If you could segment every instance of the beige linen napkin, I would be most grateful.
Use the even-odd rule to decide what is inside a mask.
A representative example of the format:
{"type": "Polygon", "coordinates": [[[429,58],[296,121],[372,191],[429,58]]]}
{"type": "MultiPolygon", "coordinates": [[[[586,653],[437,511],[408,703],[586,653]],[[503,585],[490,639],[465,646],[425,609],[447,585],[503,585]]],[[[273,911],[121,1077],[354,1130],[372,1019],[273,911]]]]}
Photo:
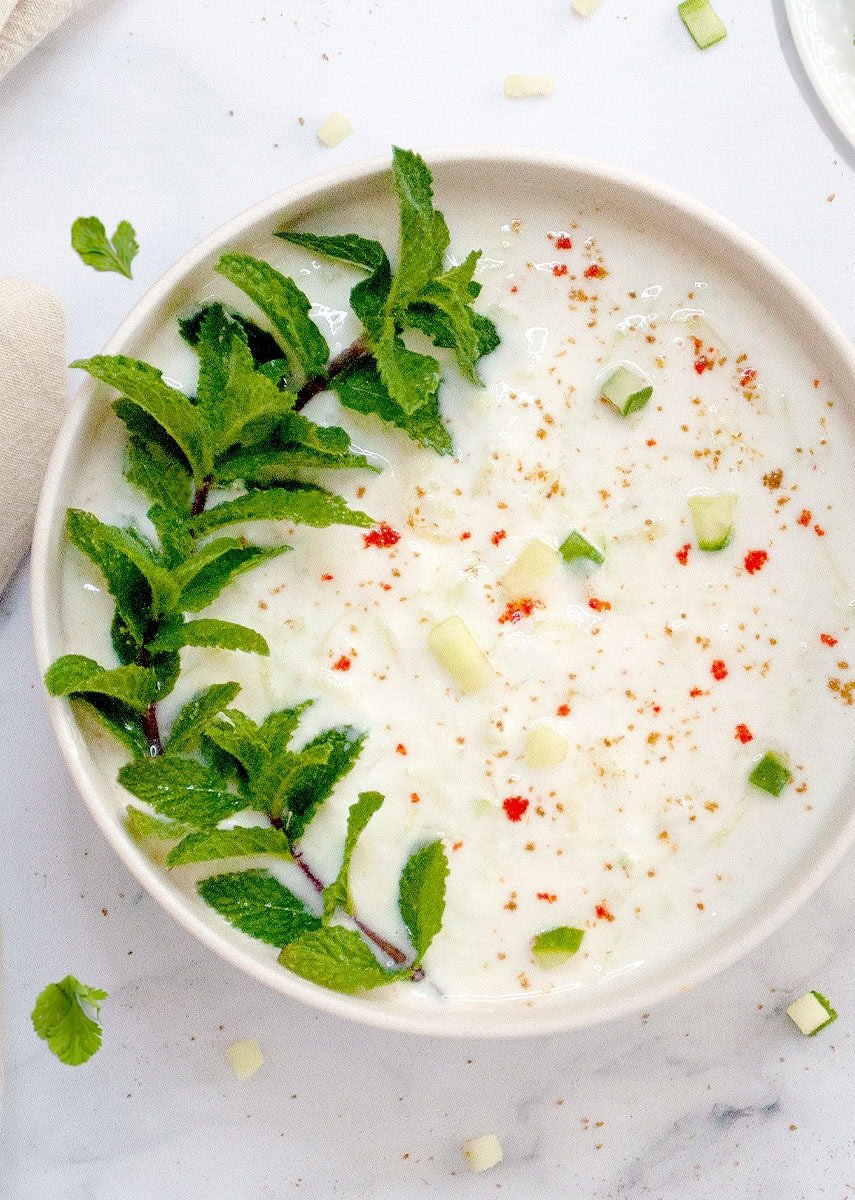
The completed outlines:
{"type": "Polygon", "coordinates": [[[63,310],[57,299],[42,286],[20,280],[0,277],[0,418],[2,422],[2,460],[0,464],[0,588],[2,592],[28,546],[42,478],[64,411],[67,392],[66,348],[66,326],[63,310]]]}
{"type": "Polygon", "coordinates": [[[0,0],[0,79],[40,41],[60,25],[66,18],[86,4],[89,0],[0,0]]]}

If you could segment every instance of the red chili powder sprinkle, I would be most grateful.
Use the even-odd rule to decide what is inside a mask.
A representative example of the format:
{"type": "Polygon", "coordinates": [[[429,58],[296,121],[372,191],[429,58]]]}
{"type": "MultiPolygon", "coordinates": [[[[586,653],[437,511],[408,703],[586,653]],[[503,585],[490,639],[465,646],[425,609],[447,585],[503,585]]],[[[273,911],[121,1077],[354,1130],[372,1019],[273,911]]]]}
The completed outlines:
{"type": "Polygon", "coordinates": [[[324,573],[320,577],[322,581],[326,582],[334,580],[334,575],[328,573],[324,573]]]}
{"type": "Polygon", "coordinates": [[[349,670],[351,666],[351,659],[345,655],[342,655],[333,665],[332,669],[335,670],[345,672],[349,670]]]}
{"type": "Polygon", "coordinates": [[[818,389],[820,385],[820,379],[816,377],[813,381],[813,385],[814,389],[818,389]]]}
{"type": "Polygon", "coordinates": [[[687,544],[684,544],[682,548],[675,553],[675,556],[678,562],[682,565],[687,565],[690,549],[691,551],[691,543],[687,544]]]}
{"type": "Polygon", "coordinates": [[[452,850],[456,852],[462,848],[464,843],[461,841],[456,841],[452,846],[452,850]]]}
{"type": "Polygon", "coordinates": [[[744,388],[754,381],[757,376],[757,370],[750,368],[744,371],[740,379],[740,386],[744,388]]]}
{"type": "Polygon", "coordinates": [[[589,607],[594,611],[598,612],[603,611],[610,611],[612,606],[609,601],[592,597],[588,602],[589,607]]]}
{"type": "Polygon", "coordinates": [[[701,376],[705,371],[713,369],[714,363],[712,359],[705,355],[701,355],[694,360],[694,370],[701,376]]]}
{"type": "Polygon", "coordinates": [[[814,524],[814,531],[817,536],[821,537],[825,536],[825,530],[817,524],[814,524]]]}
{"type": "Polygon", "coordinates": [[[753,736],[750,730],[746,724],[740,723],[735,728],[735,737],[743,744],[747,744],[753,740],[753,736]]]}
{"type": "Polygon", "coordinates": [[[420,802],[420,795],[416,792],[411,792],[410,797],[411,803],[416,804],[420,802]]]}
{"type": "Polygon", "coordinates": [[[657,443],[655,439],[651,438],[647,440],[646,444],[648,447],[652,447],[656,445],[657,443]]]}
{"type": "Polygon", "coordinates": [[[560,717],[565,717],[570,715],[571,710],[569,704],[564,703],[559,705],[556,711],[556,715],[560,717]]]}
{"type": "Polygon", "coordinates": [[[465,531],[460,534],[460,541],[463,541],[471,539],[471,531],[465,531]]]}
{"type": "Polygon", "coordinates": [[[508,602],[504,611],[498,619],[500,624],[511,623],[516,624],[525,617],[530,617],[536,609],[544,609],[544,602],[528,598],[508,602]]]}
{"type": "Polygon", "coordinates": [[[557,902],[557,894],[546,892],[538,892],[536,895],[537,899],[545,901],[551,904],[557,902]]]}
{"type": "Polygon", "coordinates": [[[749,574],[754,574],[763,568],[768,559],[768,553],[764,550],[752,550],[747,553],[744,559],[744,565],[749,574]]]}
{"type": "Polygon", "coordinates": [[[653,705],[653,712],[657,714],[661,712],[661,706],[659,705],[653,705]]]}
{"type": "Polygon", "coordinates": [[[384,522],[363,535],[363,539],[365,547],[387,548],[395,545],[400,539],[400,534],[389,525],[384,522]]]}
{"type": "Polygon", "coordinates": [[[807,509],[803,509],[797,520],[800,525],[804,527],[808,527],[812,519],[812,515],[811,511],[807,509]]]}
{"type": "Polygon", "coordinates": [[[573,244],[571,238],[565,235],[560,235],[555,240],[555,248],[562,250],[571,250],[573,244]]]}
{"type": "Polygon", "coordinates": [[[510,289],[511,294],[515,294],[519,291],[517,285],[512,285],[510,289]]]}
{"type": "Polygon", "coordinates": [[[585,278],[604,278],[608,273],[600,264],[592,263],[584,272],[585,278]]]}
{"type": "Polygon", "coordinates": [[[599,904],[595,908],[595,914],[600,919],[604,919],[609,922],[616,920],[614,916],[610,911],[604,902],[599,904]]]}
{"type": "Polygon", "coordinates": [[[820,640],[825,646],[832,647],[836,645],[839,640],[832,635],[827,633],[822,633],[820,636],[820,640]]]}
{"type": "Polygon", "coordinates": [[[507,536],[507,532],[503,529],[492,532],[491,541],[494,546],[498,547],[502,540],[504,540],[507,536]]]}
{"type": "Polygon", "coordinates": [[[408,752],[406,747],[403,743],[398,743],[396,747],[396,751],[399,755],[406,756],[408,752]]]}
{"type": "Polygon", "coordinates": [[[717,681],[721,681],[728,675],[728,671],[723,660],[717,660],[712,661],[711,668],[711,672],[713,676],[717,681]]]}
{"type": "Polygon", "coordinates": [[[507,797],[503,802],[503,808],[508,819],[512,822],[519,822],[529,806],[529,801],[521,796],[507,797]]]}
{"type": "Polygon", "coordinates": [[[555,277],[560,277],[564,276],[569,272],[566,264],[562,263],[553,265],[552,272],[555,277]]]}
{"type": "Polygon", "coordinates": [[[392,585],[386,582],[381,582],[380,585],[381,589],[388,592],[392,590],[392,585]]]}
{"type": "Polygon", "coordinates": [[[695,698],[703,695],[703,691],[700,687],[695,687],[691,689],[689,694],[691,698],[695,698]]]}

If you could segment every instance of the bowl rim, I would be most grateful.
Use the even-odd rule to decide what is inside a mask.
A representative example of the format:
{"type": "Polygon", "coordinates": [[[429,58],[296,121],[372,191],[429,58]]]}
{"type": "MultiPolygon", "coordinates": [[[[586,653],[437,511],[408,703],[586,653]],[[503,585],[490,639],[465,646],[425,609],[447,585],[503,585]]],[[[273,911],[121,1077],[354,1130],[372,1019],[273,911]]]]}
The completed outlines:
{"type": "MultiPolygon", "coordinates": [[[[595,1012],[553,1001],[528,1008],[522,1020],[517,1005],[504,1005],[498,1017],[494,1000],[458,1010],[453,1024],[442,1017],[438,1006],[405,1009],[323,989],[269,963],[261,963],[194,913],[163,871],[132,842],[101,797],[99,786],[83,759],[81,734],[67,702],[45,695],[48,714],[63,757],[78,790],[106,840],[142,886],[184,928],[231,965],[286,996],[327,1013],[383,1029],[430,1036],[503,1038],[541,1035],[579,1029],[634,1014],[699,985],[738,961],[780,927],[823,883],[855,840],[855,807],[820,852],[792,866],[799,882],[763,897],[764,915],[736,922],[742,933],[712,942],[717,951],[693,951],[696,962],[634,992],[603,995],[595,1012]]],[[[498,145],[463,145],[424,150],[423,156],[432,167],[473,168],[506,164],[550,170],[633,192],[642,201],[689,215],[764,271],[833,344],[855,380],[855,347],[828,311],[801,280],[762,244],[707,206],[638,173],[555,152],[498,145]]],[[[194,267],[216,252],[240,239],[249,229],[297,207],[321,201],[326,194],[348,186],[369,186],[392,169],[389,156],[348,164],[289,186],[248,207],[196,243],[146,291],[105,344],[102,354],[120,353],[194,267]]],[[[90,412],[95,383],[88,379],[81,384],[61,426],[45,476],[36,517],[31,558],[31,616],[37,662],[42,675],[52,660],[49,610],[52,528],[66,473],[73,466],[75,441],[90,412]]]]}

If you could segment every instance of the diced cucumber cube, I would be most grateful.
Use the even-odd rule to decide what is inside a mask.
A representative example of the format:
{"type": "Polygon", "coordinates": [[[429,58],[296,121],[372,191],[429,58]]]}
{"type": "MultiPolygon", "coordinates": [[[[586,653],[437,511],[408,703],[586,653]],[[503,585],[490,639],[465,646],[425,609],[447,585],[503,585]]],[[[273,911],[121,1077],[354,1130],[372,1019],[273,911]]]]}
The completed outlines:
{"type": "Polygon", "coordinates": [[[603,553],[593,544],[579,532],[574,530],[568,536],[559,548],[559,552],[566,562],[570,563],[578,559],[587,559],[598,565],[605,561],[603,553]]]}
{"type": "Polygon", "coordinates": [[[810,991],[791,1004],[786,1010],[788,1015],[802,1033],[808,1036],[815,1036],[819,1031],[832,1023],[838,1015],[826,997],[817,991],[810,991]]]}
{"type": "Polygon", "coordinates": [[[501,580],[502,586],[512,599],[518,599],[530,595],[539,585],[553,574],[560,562],[560,555],[554,548],[538,539],[533,539],[526,546],[501,580]]]}
{"type": "Polygon", "coordinates": [[[705,49],[727,37],[727,29],[708,0],[684,0],[677,6],[680,16],[698,48],[705,49]]]}
{"type": "Polygon", "coordinates": [[[755,765],[748,776],[749,783],[775,797],[779,797],[784,788],[792,780],[792,774],[780,757],[772,751],[767,751],[755,765]]]}
{"type": "Polygon", "coordinates": [[[479,690],[493,677],[493,671],[489,661],[464,622],[459,616],[454,615],[434,627],[428,635],[428,647],[437,661],[456,682],[464,693],[469,694],[479,690]]]}
{"type": "Polygon", "coordinates": [[[653,389],[641,372],[626,365],[621,365],[607,377],[601,388],[600,396],[625,417],[644,408],[652,395],[653,389]]]}
{"type": "Polygon", "coordinates": [[[473,1172],[479,1173],[490,1169],[503,1161],[503,1153],[501,1144],[495,1134],[489,1134],[477,1138],[469,1139],[464,1142],[464,1154],[473,1172]]]}
{"type": "Polygon", "coordinates": [[[560,966],[578,952],[584,937],[584,930],[572,927],[562,926],[543,931],[535,936],[532,942],[532,954],[539,965],[546,967],[560,966]]]}
{"type": "Polygon", "coordinates": [[[688,503],[694,526],[698,547],[703,551],[711,552],[718,551],[726,547],[730,541],[733,532],[736,497],[730,493],[698,495],[690,496],[688,503]]]}
{"type": "Polygon", "coordinates": [[[540,769],[554,767],[563,762],[567,754],[568,742],[564,736],[547,725],[538,726],[530,731],[526,739],[524,757],[527,766],[540,769]]]}

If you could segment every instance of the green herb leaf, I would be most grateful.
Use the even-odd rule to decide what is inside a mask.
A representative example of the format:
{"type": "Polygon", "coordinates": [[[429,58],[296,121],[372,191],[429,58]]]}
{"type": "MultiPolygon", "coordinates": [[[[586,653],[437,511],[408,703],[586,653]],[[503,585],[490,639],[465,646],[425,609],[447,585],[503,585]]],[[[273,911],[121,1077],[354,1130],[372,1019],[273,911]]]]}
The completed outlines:
{"type": "Polygon", "coordinates": [[[168,752],[174,753],[191,749],[215,718],[228,707],[241,689],[238,683],[231,682],[211,685],[198,693],[186,702],[174,719],[165,747],[168,752]]]}
{"type": "Polygon", "coordinates": [[[351,994],[374,989],[411,976],[409,969],[388,971],[383,968],[358,934],[341,926],[328,926],[303,935],[284,947],[279,956],[280,964],[308,981],[345,994],[351,994]]]}
{"type": "Polygon", "coordinates": [[[192,480],[184,462],[169,451],[162,443],[144,439],[139,435],[130,434],[126,448],[125,475],[130,483],[141,490],[153,504],[172,514],[177,513],[185,514],[189,511],[192,494],[192,480]]]}
{"type": "Polygon", "coordinates": [[[122,766],[117,781],[135,796],[147,803],[161,815],[201,828],[212,827],[246,807],[246,798],[227,791],[218,772],[194,760],[171,754],[166,754],[153,758],[141,759],[122,766]]]}
{"type": "Polygon", "coordinates": [[[431,173],[423,159],[414,152],[393,146],[393,175],[400,206],[399,262],[394,278],[390,300],[392,306],[402,306],[417,298],[428,283],[441,273],[444,254],[451,240],[444,217],[434,209],[431,173]]]}
{"type": "Polygon", "coordinates": [[[203,305],[192,314],[178,321],[180,334],[194,349],[198,344],[201,328],[207,317],[213,313],[228,319],[240,328],[253,356],[256,366],[261,367],[273,361],[281,361],[281,347],[272,335],[237,311],[227,308],[219,302],[212,302],[203,305]]]}
{"type": "Polygon", "coordinates": [[[367,514],[350,508],[341,497],[314,486],[305,484],[286,488],[274,488],[250,492],[233,500],[225,501],[207,510],[191,521],[197,535],[205,535],[220,527],[256,520],[280,520],[320,527],[339,524],[367,527],[375,523],[367,514]]]}
{"type": "Polygon", "coordinates": [[[265,639],[251,628],[237,623],[211,618],[201,618],[193,621],[177,622],[164,625],[153,640],[147,644],[152,651],[177,650],[186,646],[206,647],[255,653],[264,656],[269,656],[269,647],[265,639]]]}
{"type": "MultiPolygon", "coordinates": [[[[454,326],[442,310],[433,304],[421,302],[414,302],[408,308],[406,314],[407,325],[418,329],[433,341],[436,346],[454,350],[457,344],[454,326]]],[[[472,310],[470,314],[477,339],[477,360],[489,354],[501,343],[495,324],[487,317],[472,310]]],[[[479,285],[471,284],[470,289],[474,288],[479,285]]]]}
{"type": "Polygon", "coordinates": [[[176,841],[184,837],[192,831],[192,826],[179,822],[162,820],[156,816],[129,804],[127,808],[124,823],[128,833],[135,842],[141,843],[148,839],[153,839],[167,841],[172,840],[176,841]]]}
{"type": "Polygon", "coordinates": [[[259,735],[273,756],[276,757],[284,751],[297,728],[304,714],[312,705],[313,701],[307,700],[295,706],[270,712],[259,728],[259,735]]]}
{"type": "Polygon", "coordinates": [[[351,859],[358,840],[370,819],[383,803],[385,796],[376,792],[362,792],[349,810],[342,862],[337,878],[323,891],[324,921],[328,921],[339,907],[349,914],[353,916],[353,903],[350,891],[349,880],[351,859]]]}
{"type": "Polygon", "coordinates": [[[165,383],[159,370],[140,361],[123,356],[101,356],[75,361],[70,365],[86,371],[95,378],[116,389],[157,423],[180,448],[192,469],[195,483],[200,486],[212,470],[212,460],[209,448],[206,443],[198,409],[183,393],[165,383]]]}
{"type": "Polygon", "coordinates": [[[149,617],[156,618],[175,609],[178,591],[172,576],[156,559],[154,548],[136,531],[103,524],[94,514],[76,509],[69,509],[66,518],[69,539],[101,569],[126,623],[136,633],[143,628],[149,617]],[[145,601],[139,596],[139,579],[140,575],[147,585],[145,601]],[[129,596],[128,589],[136,593],[129,596]]]}
{"type": "Polygon", "coordinates": [[[102,1045],[102,1028],[96,1019],[89,1015],[88,1009],[94,1010],[95,1017],[99,1016],[100,1005],[108,996],[107,992],[84,985],[70,974],[59,982],[49,984],[38,996],[31,1018],[37,1036],[46,1041],[51,1052],[66,1065],[79,1065],[89,1060],[102,1045]]]}
{"type": "Polygon", "coordinates": [[[435,320],[441,315],[438,327],[442,333],[442,340],[450,342],[450,347],[454,352],[461,372],[471,383],[480,384],[476,364],[481,354],[481,344],[480,333],[471,304],[470,288],[481,251],[472,251],[463,262],[427,284],[421,294],[420,302],[427,305],[435,320]]]}
{"type": "Polygon", "coordinates": [[[93,659],[80,655],[65,655],[55,661],[46,673],[45,682],[51,696],[82,695],[87,698],[91,695],[109,697],[122,702],[137,712],[144,711],[157,697],[156,678],[151,670],[133,665],[123,666],[112,669],[103,668],[93,659]]]}
{"type": "Polygon", "coordinates": [[[178,599],[178,608],[182,611],[197,612],[211,604],[221,591],[239,575],[277,557],[291,548],[285,545],[270,548],[248,545],[240,538],[220,538],[206,544],[175,571],[175,578],[181,590],[178,599]]]}
{"type": "Polygon", "coordinates": [[[71,228],[71,245],[85,263],[98,271],[109,271],[118,273],[132,279],[131,264],[139,249],[133,227],[128,221],[120,221],[111,241],[107,236],[105,226],[98,217],[77,217],[71,228]]]}
{"type": "Polygon", "coordinates": [[[425,405],[435,405],[437,401],[441,377],[437,360],[409,349],[395,332],[393,325],[389,324],[382,337],[371,345],[381,380],[389,395],[408,417],[425,405]]]}
{"type": "Polygon", "coordinates": [[[434,398],[410,415],[405,413],[389,395],[374,363],[363,363],[338,375],[331,383],[343,406],[366,415],[376,415],[382,420],[397,426],[419,445],[445,455],[453,453],[452,440],[442,421],[438,400],[434,398]]]}
{"type": "Polygon", "coordinates": [[[252,777],[262,769],[267,761],[269,752],[265,739],[257,725],[253,721],[238,710],[230,709],[223,714],[226,720],[216,722],[206,730],[206,739],[237,762],[248,777],[252,777]]]}
{"type": "Polygon", "coordinates": [[[372,272],[388,260],[381,243],[353,234],[328,236],[284,230],[277,232],[276,236],[289,243],[326,257],[351,264],[372,272]]]}
{"type": "Polygon", "coordinates": [[[399,889],[399,908],[416,952],[414,967],[420,964],[432,941],[441,928],[445,904],[445,881],[449,870],[447,858],[442,841],[438,839],[417,850],[408,860],[401,875],[399,889]]]}
{"type": "Polygon", "coordinates": [[[307,764],[296,775],[287,792],[285,800],[286,818],[285,828],[293,844],[300,839],[322,803],[329,797],[337,784],[349,773],[359,756],[367,735],[348,726],[324,731],[311,740],[300,752],[307,764]],[[315,751],[329,751],[323,763],[307,765],[315,751]]]}
{"type": "Polygon", "coordinates": [[[247,255],[233,253],[222,256],[215,269],[239,288],[263,311],[272,324],[279,342],[294,370],[306,378],[321,374],[325,369],[329,356],[329,348],[319,329],[309,317],[310,301],[292,280],[284,276],[269,264],[247,255]]]}
{"type": "Polygon", "coordinates": [[[200,862],[257,855],[270,855],[293,861],[288,840],[281,831],[270,827],[255,826],[213,830],[205,832],[192,832],[170,851],[166,860],[167,866],[172,867],[200,862]]]}
{"type": "Polygon", "coordinates": [[[142,730],[138,711],[129,705],[109,697],[90,693],[86,695],[76,694],[72,697],[74,703],[82,712],[86,713],[122,744],[134,758],[149,756],[150,752],[148,740],[142,730]]]}
{"type": "Polygon", "coordinates": [[[310,931],[320,928],[320,920],[309,912],[301,900],[266,870],[254,869],[241,872],[222,874],[202,880],[198,885],[198,891],[204,900],[237,929],[266,943],[279,947],[284,946],[310,931]]]}

